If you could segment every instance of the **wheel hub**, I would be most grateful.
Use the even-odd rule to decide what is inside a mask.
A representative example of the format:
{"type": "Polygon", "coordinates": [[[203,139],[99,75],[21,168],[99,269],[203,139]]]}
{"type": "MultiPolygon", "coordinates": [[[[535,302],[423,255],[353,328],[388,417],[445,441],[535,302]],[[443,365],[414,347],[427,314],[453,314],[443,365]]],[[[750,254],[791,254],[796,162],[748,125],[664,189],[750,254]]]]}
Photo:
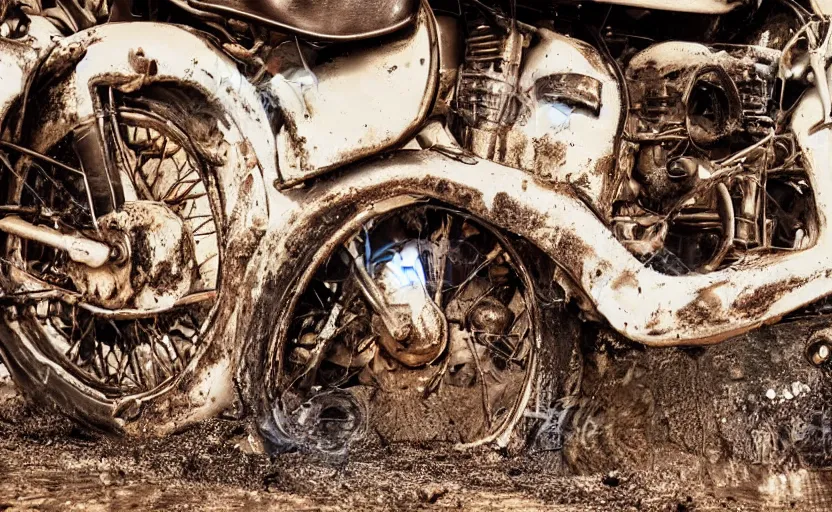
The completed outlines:
{"type": "Polygon", "coordinates": [[[373,322],[375,331],[379,336],[381,343],[393,357],[406,366],[415,367],[431,363],[444,351],[448,340],[448,330],[447,319],[427,291],[425,277],[418,246],[415,242],[409,242],[386,263],[380,273],[379,284],[391,309],[406,319],[407,324],[411,326],[408,336],[399,343],[380,322],[380,318],[376,317],[373,322]]]}
{"type": "Polygon", "coordinates": [[[190,290],[197,273],[193,236],[180,217],[163,204],[149,201],[126,202],[120,210],[99,218],[99,228],[103,237],[118,253],[111,263],[94,269],[78,264],[69,264],[69,274],[77,288],[88,301],[97,305],[113,309],[128,307],[139,309],[153,309],[171,307],[190,290]]]}

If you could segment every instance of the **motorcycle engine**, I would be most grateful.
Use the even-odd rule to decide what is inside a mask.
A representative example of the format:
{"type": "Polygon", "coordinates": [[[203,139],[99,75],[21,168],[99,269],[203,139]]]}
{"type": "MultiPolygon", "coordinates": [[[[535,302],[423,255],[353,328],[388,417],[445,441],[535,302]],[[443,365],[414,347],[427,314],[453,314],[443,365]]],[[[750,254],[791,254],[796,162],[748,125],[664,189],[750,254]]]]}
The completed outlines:
{"type": "Polygon", "coordinates": [[[640,144],[634,174],[643,187],[641,201],[647,209],[664,214],[682,195],[690,190],[709,166],[709,161],[720,159],[739,149],[750,146],[767,135],[773,127],[772,97],[779,51],[757,47],[742,47],[723,50],[694,43],[668,42],[652,46],[633,57],[626,72],[630,95],[631,111],[626,134],[629,141],[640,144]]]}
{"type": "MultiPolygon", "coordinates": [[[[458,76],[455,102],[456,132],[463,147],[475,155],[530,172],[539,181],[569,185],[601,217],[608,219],[616,236],[632,253],[657,270],[671,273],[708,272],[722,268],[754,252],[804,249],[813,243],[817,224],[811,183],[799,149],[787,125],[789,105],[784,105],[785,81],[782,66],[791,73],[795,60],[785,45],[799,25],[777,9],[757,15],[756,9],[737,10],[736,16],[757,20],[740,34],[720,32],[720,16],[667,17],[664,11],[613,9],[554,2],[551,7],[534,6],[534,16],[524,18],[520,3],[516,13],[478,3],[466,16],[465,54],[458,76]],[[603,31],[585,30],[602,25],[603,31]]],[[[803,91],[807,83],[788,82],[803,91]]],[[[725,26],[736,26],[741,22],[736,18],[725,26]]]]}
{"type": "Polygon", "coordinates": [[[809,244],[812,219],[808,182],[793,138],[778,128],[778,66],[781,60],[781,51],[753,45],[707,45],[683,42],[665,42],[651,46],[631,57],[625,72],[630,96],[630,113],[623,138],[634,163],[629,178],[618,197],[614,223],[616,235],[636,254],[651,262],[658,254],[657,269],[677,273],[714,271],[752,251],[777,248],[799,250],[809,244]],[[774,199],[785,189],[796,192],[788,200],[774,199]],[[784,165],[792,170],[790,177],[783,173],[784,165]]]}

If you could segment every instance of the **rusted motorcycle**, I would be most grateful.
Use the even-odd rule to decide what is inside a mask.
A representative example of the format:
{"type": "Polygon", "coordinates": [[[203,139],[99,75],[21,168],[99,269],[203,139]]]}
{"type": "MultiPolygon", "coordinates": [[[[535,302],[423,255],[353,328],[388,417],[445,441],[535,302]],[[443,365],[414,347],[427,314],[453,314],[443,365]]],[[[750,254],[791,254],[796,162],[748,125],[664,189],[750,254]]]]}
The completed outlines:
{"type": "MultiPolygon", "coordinates": [[[[371,431],[386,441],[448,441],[463,446],[521,443],[558,430],[568,408],[569,373],[584,320],[604,324],[633,342],[662,347],[716,343],[816,304],[832,291],[830,136],[830,2],[614,0],[587,2],[423,2],[404,0],[344,2],[173,0],[100,4],[59,1],[50,8],[12,2],[4,12],[0,92],[3,203],[0,207],[3,288],[2,355],[17,382],[84,423],[106,430],[165,433],[228,410],[254,417],[265,440],[277,449],[300,446],[335,452],[371,431]]],[[[829,347],[813,358],[824,365],[829,347]]]]}

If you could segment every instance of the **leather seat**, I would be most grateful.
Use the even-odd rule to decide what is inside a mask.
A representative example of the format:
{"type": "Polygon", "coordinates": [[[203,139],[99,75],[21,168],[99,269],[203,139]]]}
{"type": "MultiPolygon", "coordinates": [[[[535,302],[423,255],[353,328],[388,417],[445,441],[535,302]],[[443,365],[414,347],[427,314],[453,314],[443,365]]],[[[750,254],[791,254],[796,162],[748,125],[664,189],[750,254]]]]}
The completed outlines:
{"type": "Polygon", "coordinates": [[[188,4],[195,8],[232,17],[274,26],[281,30],[320,40],[342,41],[363,39],[391,33],[415,21],[419,6],[419,0],[188,0],[188,4]]]}

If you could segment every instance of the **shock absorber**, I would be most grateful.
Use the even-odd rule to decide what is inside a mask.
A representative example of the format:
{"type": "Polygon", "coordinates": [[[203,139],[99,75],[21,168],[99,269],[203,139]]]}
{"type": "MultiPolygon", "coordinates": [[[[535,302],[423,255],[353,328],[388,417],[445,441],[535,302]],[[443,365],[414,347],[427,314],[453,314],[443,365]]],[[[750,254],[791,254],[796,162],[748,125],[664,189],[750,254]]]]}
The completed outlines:
{"type": "Polygon", "coordinates": [[[506,128],[514,122],[518,109],[516,95],[525,38],[515,24],[508,21],[499,24],[479,17],[469,21],[464,62],[458,80],[456,100],[456,108],[461,123],[460,138],[465,148],[482,158],[491,159],[506,128]]]}

